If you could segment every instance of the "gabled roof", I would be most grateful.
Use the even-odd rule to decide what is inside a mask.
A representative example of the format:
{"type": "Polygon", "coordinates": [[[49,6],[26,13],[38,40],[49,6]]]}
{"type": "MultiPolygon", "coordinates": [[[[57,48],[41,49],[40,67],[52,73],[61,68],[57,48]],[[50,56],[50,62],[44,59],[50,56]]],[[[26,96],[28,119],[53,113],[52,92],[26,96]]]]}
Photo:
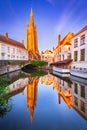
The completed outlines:
{"type": "Polygon", "coordinates": [[[74,34],[70,32],[62,39],[64,40],[62,40],[60,45],[64,45],[62,44],[66,45],[66,44],[70,42],[68,41],[72,39],[71,38],[75,35],[74,34]]]}
{"type": "Polygon", "coordinates": [[[74,33],[70,32],[59,42],[61,43],[57,45],[55,49],[61,48],[59,47],[62,45],[71,45],[70,41],[71,39],[74,35],[74,33]]]}
{"type": "Polygon", "coordinates": [[[26,49],[24,45],[22,43],[15,40],[14,40],[2,35],[0,35],[0,41],[5,43],[11,45],[18,47],[20,47],[26,49]]]}

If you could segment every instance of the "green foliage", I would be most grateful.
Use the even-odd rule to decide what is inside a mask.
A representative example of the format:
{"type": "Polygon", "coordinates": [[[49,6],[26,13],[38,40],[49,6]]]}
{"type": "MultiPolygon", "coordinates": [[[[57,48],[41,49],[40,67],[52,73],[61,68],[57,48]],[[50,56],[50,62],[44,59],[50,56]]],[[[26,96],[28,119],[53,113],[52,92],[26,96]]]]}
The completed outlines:
{"type": "MultiPolygon", "coordinates": [[[[7,87],[10,83],[10,80],[6,77],[0,77],[0,97],[2,97],[2,95],[5,95],[8,89],[7,87]]],[[[0,105],[3,105],[2,98],[0,98],[0,105]]]]}
{"type": "Polygon", "coordinates": [[[9,83],[10,85],[10,79],[9,79],[6,77],[0,77],[0,89],[4,88],[4,87],[8,86],[9,83]]]}
{"type": "Polygon", "coordinates": [[[0,77],[0,117],[2,117],[7,113],[5,112],[9,111],[9,107],[8,102],[7,102],[9,97],[8,96],[6,93],[8,91],[8,87],[7,87],[10,83],[10,81],[7,77],[3,76],[4,77],[0,77]]]}
{"type": "Polygon", "coordinates": [[[34,77],[38,76],[38,77],[46,75],[47,73],[43,71],[35,71],[31,73],[31,77],[34,77]]]}
{"type": "Polygon", "coordinates": [[[8,63],[8,65],[21,65],[19,66],[24,65],[27,63],[29,62],[27,61],[15,61],[9,60],[8,63]]]}
{"type": "Polygon", "coordinates": [[[33,65],[41,67],[44,66],[48,65],[48,62],[37,60],[32,60],[29,62],[33,65]]]}
{"type": "Polygon", "coordinates": [[[10,66],[11,64],[12,66],[13,62],[9,60],[8,63],[10,66]]]}

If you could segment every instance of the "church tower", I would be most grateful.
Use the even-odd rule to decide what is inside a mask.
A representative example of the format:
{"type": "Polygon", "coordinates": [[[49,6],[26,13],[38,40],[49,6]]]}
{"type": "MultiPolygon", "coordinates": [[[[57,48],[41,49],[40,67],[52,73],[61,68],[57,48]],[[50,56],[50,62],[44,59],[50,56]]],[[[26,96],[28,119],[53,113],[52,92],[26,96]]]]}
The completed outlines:
{"type": "Polygon", "coordinates": [[[36,26],[34,22],[34,17],[32,9],[31,8],[30,15],[30,22],[28,26],[27,27],[27,49],[29,53],[29,58],[32,59],[40,59],[38,47],[38,40],[37,33],[36,26]]]}

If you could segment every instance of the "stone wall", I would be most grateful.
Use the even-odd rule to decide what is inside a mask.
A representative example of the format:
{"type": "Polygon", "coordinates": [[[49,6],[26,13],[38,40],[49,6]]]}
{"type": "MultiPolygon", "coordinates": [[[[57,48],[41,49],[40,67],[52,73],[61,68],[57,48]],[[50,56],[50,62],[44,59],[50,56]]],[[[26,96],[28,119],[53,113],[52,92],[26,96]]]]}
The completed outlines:
{"type": "Polygon", "coordinates": [[[18,65],[8,65],[4,66],[1,66],[0,69],[0,75],[14,71],[21,69],[22,68],[18,65]]]}
{"type": "MultiPolygon", "coordinates": [[[[0,75],[11,72],[18,70],[19,70],[25,65],[22,65],[23,63],[21,65],[13,64],[11,65],[7,62],[9,61],[1,60],[0,61],[0,75]]],[[[26,61],[21,61],[24,62],[26,65],[27,61],[26,61]]],[[[15,62],[16,62],[16,61],[15,60],[15,62]]]]}

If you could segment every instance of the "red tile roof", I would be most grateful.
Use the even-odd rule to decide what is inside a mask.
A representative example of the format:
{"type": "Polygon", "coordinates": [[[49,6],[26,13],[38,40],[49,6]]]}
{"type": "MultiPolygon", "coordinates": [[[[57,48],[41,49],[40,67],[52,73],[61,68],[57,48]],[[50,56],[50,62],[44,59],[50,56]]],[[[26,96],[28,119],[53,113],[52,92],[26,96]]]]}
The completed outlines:
{"type": "Polygon", "coordinates": [[[0,41],[5,43],[11,45],[18,47],[20,47],[24,49],[25,49],[25,47],[22,43],[15,40],[14,40],[2,35],[0,35],[0,41]]]}
{"type": "Polygon", "coordinates": [[[55,66],[58,65],[67,64],[73,61],[71,60],[73,59],[68,59],[64,60],[52,63],[50,64],[55,66]]]}
{"type": "Polygon", "coordinates": [[[59,42],[61,43],[57,45],[55,49],[61,48],[59,47],[62,45],[70,45],[72,44],[68,41],[71,40],[74,35],[74,33],[70,32],[59,42]]]}
{"type": "Polygon", "coordinates": [[[70,42],[66,42],[65,45],[71,45],[71,43],[70,42]]]}

